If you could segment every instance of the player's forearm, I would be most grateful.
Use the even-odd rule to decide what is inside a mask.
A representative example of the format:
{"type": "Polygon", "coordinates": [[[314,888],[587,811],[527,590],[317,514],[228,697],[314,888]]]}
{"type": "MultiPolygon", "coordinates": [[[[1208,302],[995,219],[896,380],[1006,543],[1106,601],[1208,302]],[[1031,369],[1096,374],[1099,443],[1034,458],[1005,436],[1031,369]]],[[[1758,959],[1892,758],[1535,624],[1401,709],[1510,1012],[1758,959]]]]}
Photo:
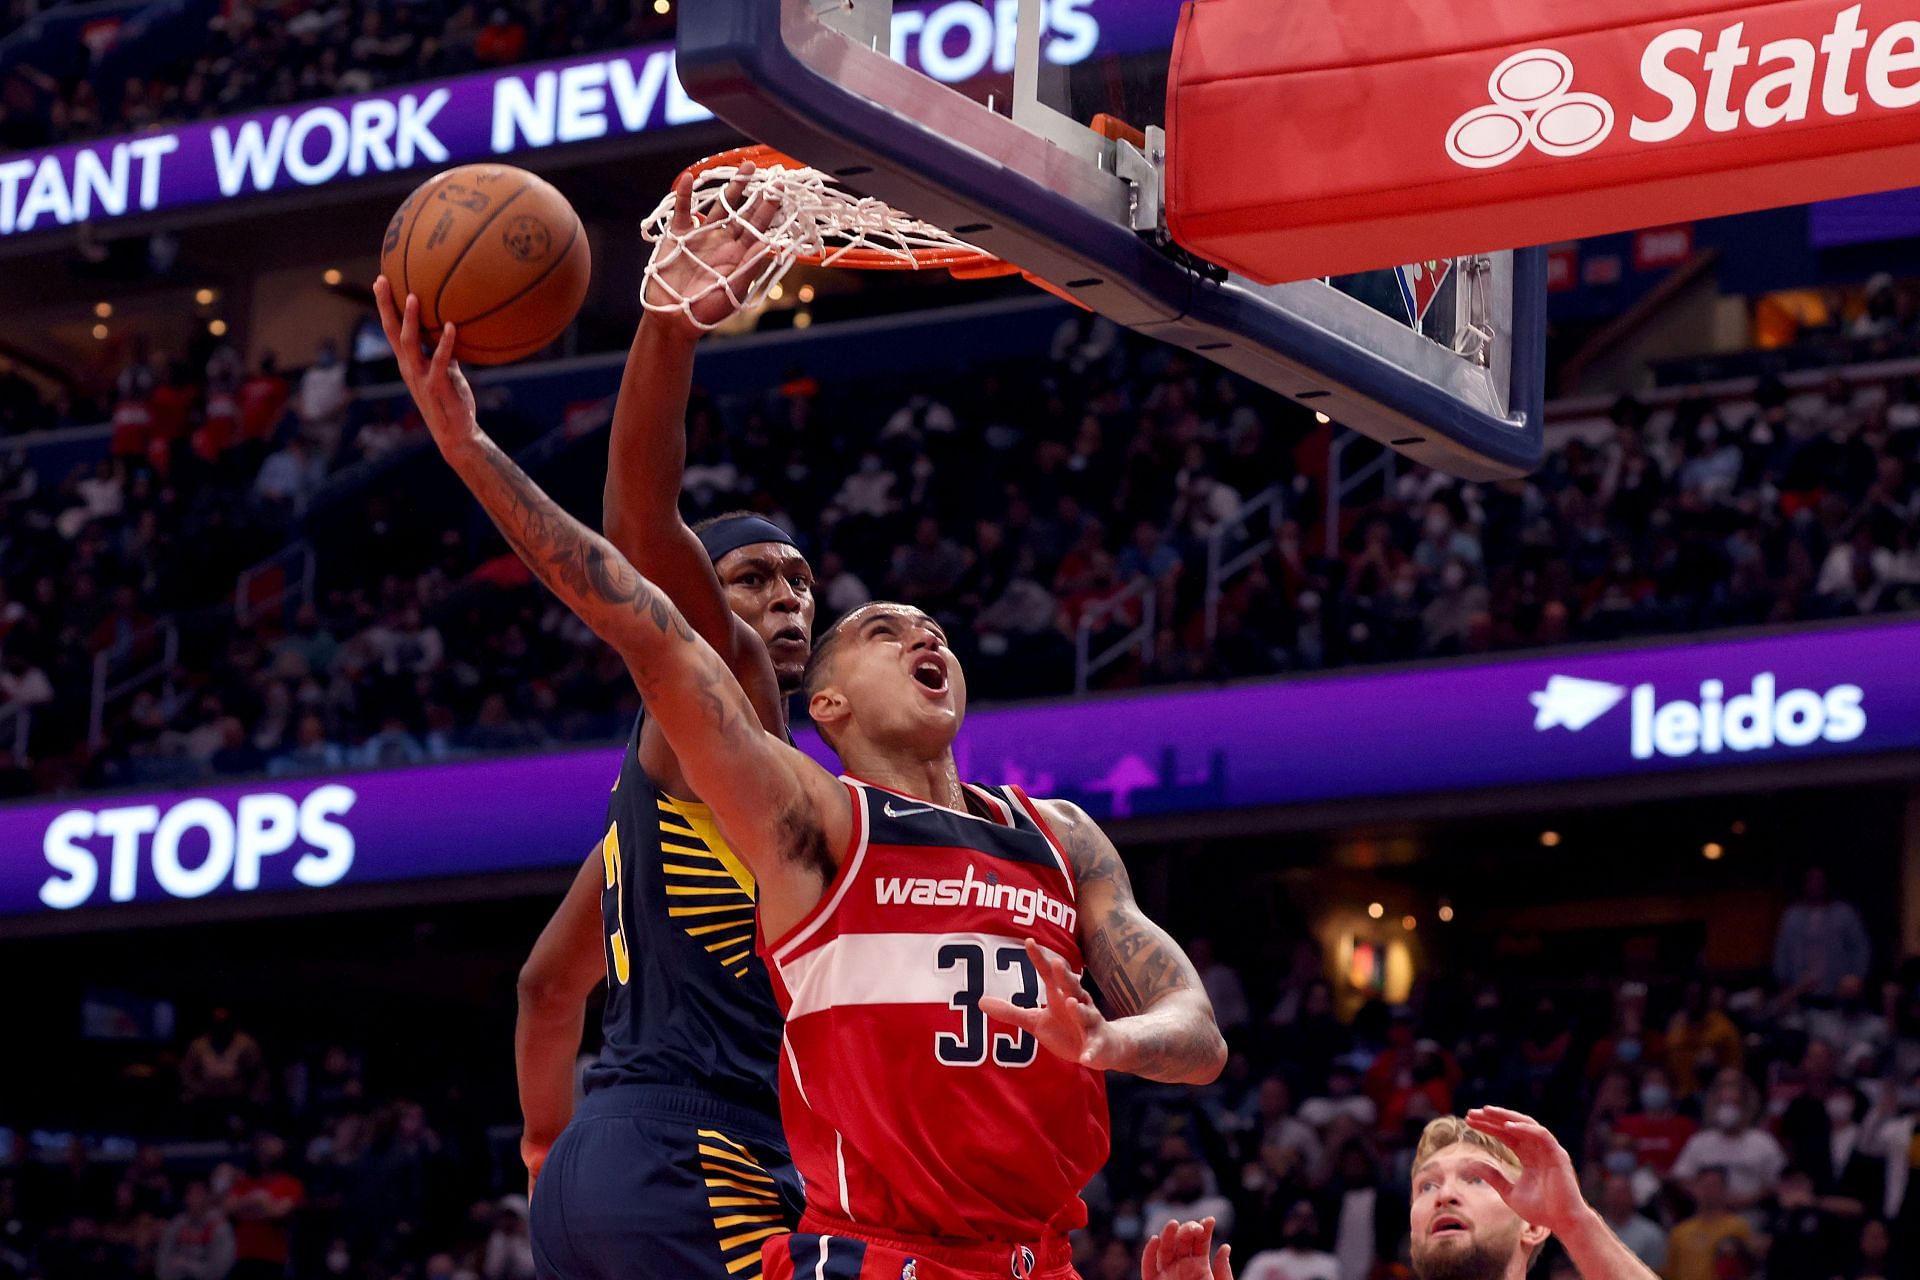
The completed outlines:
{"type": "Polygon", "coordinates": [[[560,508],[478,427],[457,442],[440,442],[445,457],[528,568],[602,639],[619,651],[643,682],[642,692],[694,664],[696,638],[676,609],[607,541],[560,508]]]}
{"type": "Polygon", "coordinates": [[[650,714],[660,725],[697,795],[725,793],[729,806],[715,809],[723,830],[757,876],[766,868],[754,865],[763,847],[775,844],[770,832],[793,820],[796,782],[779,755],[791,750],[765,731],[755,708],[728,665],[689,625],[678,609],[603,538],[566,513],[476,426],[464,436],[439,442],[445,456],[529,569],[603,640],[623,655],[650,714]]]}
{"type": "Polygon", "coordinates": [[[1600,1214],[1589,1206],[1583,1206],[1581,1214],[1572,1225],[1555,1232],[1582,1280],[1659,1280],[1655,1272],[1636,1256],[1609,1227],[1600,1214]]]}
{"type": "Polygon", "coordinates": [[[648,533],[681,522],[678,504],[686,459],[685,418],[692,382],[697,338],[647,312],[643,318],[629,352],[615,406],[610,437],[608,471],[604,489],[604,523],[609,539],[638,566],[644,567],[642,543],[648,533]]]}
{"type": "Polygon", "coordinates": [[[531,1150],[543,1155],[570,1121],[573,1102],[573,1069],[584,1028],[585,1006],[580,1002],[544,1001],[522,985],[515,1029],[515,1061],[517,1084],[524,1125],[523,1151],[531,1150]]]}
{"type": "Polygon", "coordinates": [[[1205,994],[1184,989],[1168,993],[1143,1012],[1111,1021],[1108,1028],[1122,1041],[1116,1069],[1163,1083],[1205,1085],[1218,1078],[1227,1061],[1227,1049],[1205,994]]]}

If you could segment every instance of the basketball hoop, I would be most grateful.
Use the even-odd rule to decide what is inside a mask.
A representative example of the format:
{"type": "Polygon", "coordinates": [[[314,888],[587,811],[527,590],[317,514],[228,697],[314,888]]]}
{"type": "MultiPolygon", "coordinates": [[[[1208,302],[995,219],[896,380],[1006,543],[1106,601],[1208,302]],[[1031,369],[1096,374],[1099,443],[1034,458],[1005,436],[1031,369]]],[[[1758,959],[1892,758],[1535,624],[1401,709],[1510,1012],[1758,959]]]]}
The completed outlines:
{"type": "MultiPolygon", "coordinates": [[[[661,245],[646,268],[647,280],[668,297],[656,303],[643,290],[643,305],[656,312],[680,312],[702,330],[717,327],[694,316],[696,305],[716,292],[725,292],[736,310],[756,304],[796,265],[865,270],[946,270],[959,279],[984,279],[1020,273],[1019,268],[932,225],[910,217],[882,201],[845,192],[831,175],[807,166],[770,147],[755,144],[701,159],[685,171],[696,177],[691,204],[696,227],[686,233],[673,230],[674,196],[670,193],[642,224],[644,238],[661,245]],[[663,280],[658,269],[688,251],[687,240],[729,219],[744,226],[769,249],[769,261],[740,297],[727,275],[707,267],[707,281],[689,294],[663,280]],[[743,217],[764,194],[778,205],[766,230],[755,228],[743,217]],[[738,191],[729,191],[747,163],[755,167],[738,191]]],[[[1053,287],[1028,275],[1028,279],[1052,292],[1053,287]]]]}

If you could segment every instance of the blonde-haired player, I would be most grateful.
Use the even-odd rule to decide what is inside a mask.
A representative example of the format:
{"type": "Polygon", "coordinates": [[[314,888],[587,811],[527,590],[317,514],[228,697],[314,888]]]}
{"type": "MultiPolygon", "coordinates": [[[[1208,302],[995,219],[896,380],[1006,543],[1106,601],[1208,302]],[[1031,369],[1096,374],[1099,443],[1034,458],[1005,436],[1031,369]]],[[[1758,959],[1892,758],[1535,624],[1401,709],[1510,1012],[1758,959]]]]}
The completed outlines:
{"type": "MultiPolygon", "coordinates": [[[[1558,1238],[1584,1280],[1657,1280],[1656,1276],[1608,1227],[1601,1214],[1584,1201],[1571,1159],[1551,1133],[1527,1115],[1501,1108],[1484,1106],[1465,1116],[1437,1118],[1424,1129],[1413,1160],[1410,1220],[1412,1265],[1418,1280],[1522,1280],[1548,1235],[1558,1238]]],[[[1212,1247],[1213,1219],[1175,1224],[1148,1240],[1142,1258],[1142,1280],[1233,1280],[1229,1246],[1212,1247]]]]}

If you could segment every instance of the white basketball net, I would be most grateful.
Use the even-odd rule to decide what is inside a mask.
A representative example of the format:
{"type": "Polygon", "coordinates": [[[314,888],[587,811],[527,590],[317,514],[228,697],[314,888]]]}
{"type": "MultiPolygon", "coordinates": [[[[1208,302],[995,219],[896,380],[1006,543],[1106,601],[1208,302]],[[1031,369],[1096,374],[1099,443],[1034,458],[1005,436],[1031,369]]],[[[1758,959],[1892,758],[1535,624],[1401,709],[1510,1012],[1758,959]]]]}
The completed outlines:
{"type": "Polygon", "coordinates": [[[859,197],[840,189],[830,175],[812,168],[791,169],[777,164],[756,167],[733,203],[727,193],[741,166],[719,165],[697,176],[690,204],[696,225],[685,233],[673,229],[674,196],[670,193],[642,223],[643,237],[658,245],[645,270],[649,287],[641,291],[646,309],[664,313],[680,312],[702,331],[714,329],[733,313],[760,302],[800,259],[820,265],[897,266],[903,270],[946,265],[936,259],[983,252],[937,227],[912,218],[871,197],[859,197]],[[700,242],[731,221],[771,250],[764,268],[741,290],[728,273],[710,266],[699,254],[700,242]],[[779,205],[777,213],[763,232],[742,217],[764,192],[779,205]],[[725,316],[709,322],[696,313],[700,303],[716,293],[724,293],[731,304],[725,316]],[[695,265],[697,284],[690,288],[665,279],[664,269],[678,264],[683,256],[695,265]],[[920,255],[931,252],[937,261],[925,262],[920,255]],[[864,262],[845,261],[857,253],[864,262]]]}

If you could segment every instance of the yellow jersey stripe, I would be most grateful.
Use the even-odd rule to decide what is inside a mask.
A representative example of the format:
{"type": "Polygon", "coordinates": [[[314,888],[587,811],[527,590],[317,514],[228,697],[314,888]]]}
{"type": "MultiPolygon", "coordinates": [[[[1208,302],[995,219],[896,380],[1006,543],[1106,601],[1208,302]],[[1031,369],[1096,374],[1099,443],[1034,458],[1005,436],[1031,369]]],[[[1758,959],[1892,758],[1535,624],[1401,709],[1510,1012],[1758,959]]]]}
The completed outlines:
{"type": "Polygon", "coordinates": [[[731,874],[723,868],[719,869],[682,866],[671,864],[663,864],[662,869],[665,873],[697,877],[720,878],[731,878],[731,874]]]}
{"type": "Polygon", "coordinates": [[[731,1276],[750,1266],[755,1266],[756,1269],[751,1277],[741,1277],[741,1280],[758,1280],[762,1273],[757,1267],[762,1259],[762,1255],[756,1251],[735,1259],[727,1263],[727,1270],[731,1276]]]}
{"type": "Polygon", "coordinates": [[[735,965],[748,957],[753,953],[750,947],[734,954],[723,958],[721,962],[728,965],[735,965]]]}
{"type": "Polygon", "coordinates": [[[678,917],[727,913],[734,913],[744,911],[751,914],[754,909],[754,904],[750,902],[735,904],[726,904],[703,906],[669,907],[668,914],[672,917],[678,917]]]}
{"type": "MultiPolygon", "coordinates": [[[[691,937],[698,937],[725,930],[733,930],[741,927],[739,922],[730,922],[708,924],[695,926],[685,926],[685,932],[691,937]]],[[[710,951],[718,948],[708,947],[710,951]]]]}
{"type": "Polygon", "coordinates": [[[705,1186],[710,1189],[723,1187],[743,1194],[763,1196],[767,1203],[777,1203],[777,1197],[771,1192],[765,1192],[760,1188],[728,1178],[720,1177],[710,1177],[703,1179],[705,1186]]]}
{"type": "Polygon", "coordinates": [[[777,1223],[781,1220],[779,1214],[737,1214],[714,1218],[715,1229],[723,1229],[739,1225],[777,1223]]]}
{"type": "Polygon", "coordinates": [[[757,1228],[722,1239],[720,1245],[723,1251],[730,1251],[746,1244],[765,1240],[768,1237],[785,1233],[787,1229],[783,1226],[757,1228]]]}
{"type": "Polygon", "coordinates": [[[725,1176],[745,1179],[770,1186],[777,1185],[774,1178],[762,1172],[749,1171],[735,1166],[717,1164],[710,1160],[702,1160],[701,1165],[703,1171],[725,1176]]]}
{"type": "Polygon", "coordinates": [[[758,1208],[777,1207],[777,1199],[772,1197],[709,1196],[709,1206],[714,1209],[729,1208],[758,1208]]]}
{"type": "Polygon", "coordinates": [[[665,852],[695,857],[709,857],[718,860],[718,856],[710,849],[661,840],[661,848],[665,852]]]}
{"type": "MultiPolygon", "coordinates": [[[[710,953],[733,947],[737,947],[744,943],[751,943],[751,935],[736,935],[705,946],[704,950],[710,953]]],[[[732,963],[732,958],[723,961],[723,963],[732,963]]]]}
{"type": "Polygon", "coordinates": [[[760,1173],[764,1172],[764,1168],[750,1157],[729,1149],[700,1142],[697,1146],[698,1154],[736,1162],[760,1173]]]}
{"type": "Polygon", "coordinates": [[[745,1146],[721,1132],[713,1130],[696,1130],[697,1136],[711,1139],[733,1149],[742,1155],[752,1159],[751,1154],[745,1146]]]}
{"type": "Polygon", "coordinates": [[[710,885],[684,885],[666,884],[665,893],[670,896],[704,896],[723,895],[737,897],[747,896],[735,885],[716,886],[710,885]]]}

